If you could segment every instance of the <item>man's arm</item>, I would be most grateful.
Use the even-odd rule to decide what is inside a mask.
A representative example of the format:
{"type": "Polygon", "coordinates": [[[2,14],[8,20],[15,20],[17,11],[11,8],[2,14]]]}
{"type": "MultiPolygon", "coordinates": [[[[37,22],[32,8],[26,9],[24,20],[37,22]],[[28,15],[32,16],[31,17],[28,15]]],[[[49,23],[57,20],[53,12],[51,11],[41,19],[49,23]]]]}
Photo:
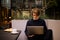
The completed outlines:
{"type": "Polygon", "coordinates": [[[25,32],[26,36],[30,35],[28,33],[27,26],[29,25],[29,21],[27,21],[26,28],[25,27],[25,32]]]}
{"type": "Polygon", "coordinates": [[[46,23],[44,19],[43,21],[44,31],[45,34],[47,30],[47,28],[46,23]]]}
{"type": "Polygon", "coordinates": [[[26,25],[25,33],[27,37],[33,37],[35,35],[29,34],[29,33],[27,29],[28,26],[30,26],[30,21],[28,21],[26,25]]]}

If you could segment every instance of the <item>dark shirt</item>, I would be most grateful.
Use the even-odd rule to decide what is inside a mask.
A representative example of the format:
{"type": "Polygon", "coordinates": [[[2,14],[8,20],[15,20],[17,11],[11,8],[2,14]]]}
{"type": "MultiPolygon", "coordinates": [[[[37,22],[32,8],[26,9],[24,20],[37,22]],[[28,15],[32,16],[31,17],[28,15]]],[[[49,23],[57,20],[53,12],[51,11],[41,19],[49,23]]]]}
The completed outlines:
{"type": "Polygon", "coordinates": [[[42,19],[34,20],[32,19],[28,21],[26,25],[25,33],[28,37],[29,34],[28,33],[27,26],[43,26],[44,28],[44,35],[46,33],[47,29],[47,27],[45,21],[42,19]]]}

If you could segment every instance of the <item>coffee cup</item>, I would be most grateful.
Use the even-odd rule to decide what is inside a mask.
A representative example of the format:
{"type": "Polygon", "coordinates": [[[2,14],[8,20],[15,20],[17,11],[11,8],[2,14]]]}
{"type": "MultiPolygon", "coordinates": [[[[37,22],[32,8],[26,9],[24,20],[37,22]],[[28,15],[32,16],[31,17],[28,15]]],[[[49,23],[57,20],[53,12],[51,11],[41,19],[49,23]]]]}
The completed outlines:
{"type": "Polygon", "coordinates": [[[17,29],[12,29],[12,32],[15,32],[13,33],[17,32],[17,29]]]}

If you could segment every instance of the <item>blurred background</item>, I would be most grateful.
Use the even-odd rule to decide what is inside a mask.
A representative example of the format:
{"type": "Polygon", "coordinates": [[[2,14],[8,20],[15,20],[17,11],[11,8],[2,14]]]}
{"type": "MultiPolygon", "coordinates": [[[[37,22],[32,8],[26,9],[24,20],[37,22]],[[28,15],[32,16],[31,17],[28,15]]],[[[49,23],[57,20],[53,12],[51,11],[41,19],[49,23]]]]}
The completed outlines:
{"type": "Polygon", "coordinates": [[[13,19],[27,19],[32,18],[30,16],[30,12],[32,8],[37,7],[40,9],[41,9],[41,16],[40,14],[41,18],[50,19],[54,19],[59,20],[60,18],[60,5],[59,4],[60,0],[0,0],[0,20],[4,21],[5,20],[9,20],[10,18],[13,19]]]}

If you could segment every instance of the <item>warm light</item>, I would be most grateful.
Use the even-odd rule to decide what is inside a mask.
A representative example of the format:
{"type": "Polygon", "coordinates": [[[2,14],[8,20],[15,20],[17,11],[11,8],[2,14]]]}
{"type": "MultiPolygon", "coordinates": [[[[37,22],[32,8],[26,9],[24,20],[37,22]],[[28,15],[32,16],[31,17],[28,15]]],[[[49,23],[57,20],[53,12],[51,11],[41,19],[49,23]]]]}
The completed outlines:
{"type": "Polygon", "coordinates": [[[11,18],[10,16],[9,18],[11,18]]]}

